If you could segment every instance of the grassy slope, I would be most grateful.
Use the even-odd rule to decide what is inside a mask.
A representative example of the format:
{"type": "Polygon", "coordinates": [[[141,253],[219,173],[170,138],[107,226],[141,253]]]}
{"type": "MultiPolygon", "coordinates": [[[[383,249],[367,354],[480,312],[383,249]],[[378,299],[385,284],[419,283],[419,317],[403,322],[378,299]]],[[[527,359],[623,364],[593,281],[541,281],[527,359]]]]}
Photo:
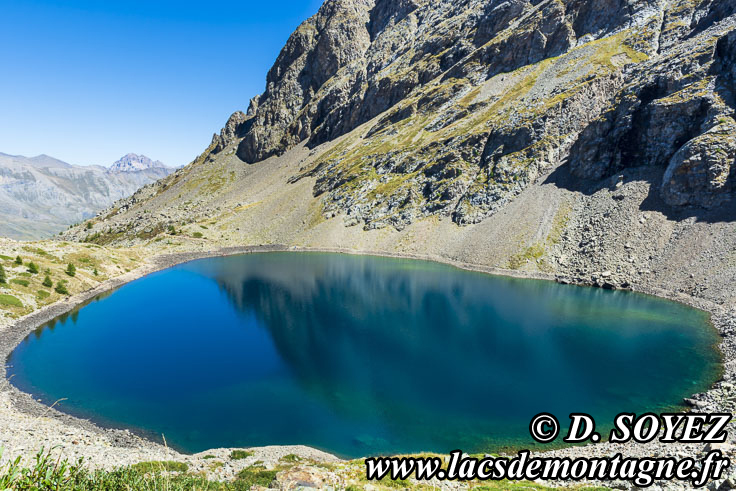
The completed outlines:
{"type": "MultiPolygon", "coordinates": [[[[120,490],[156,490],[177,491],[194,490],[237,491],[283,484],[290,481],[290,472],[302,473],[311,467],[317,471],[329,472],[332,476],[332,486],[342,489],[436,489],[436,487],[411,481],[366,481],[363,461],[358,460],[337,464],[322,464],[301,460],[295,456],[287,455],[275,466],[266,467],[258,463],[241,470],[232,482],[211,481],[201,474],[189,473],[186,464],[174,462],[146,462],[112,471],[91,471],[82,462],[72,463],[54,458],[48,453],[42,451],[37,454],[33,465],[24,468],[18,459],[0,468],[0,489],[42,489],[86,491],[91,490],[115,491],[120,490]]],[[[463,482],[462,486],[467,489],[486,490],[517,489],[542,490],[553,488],[530,482],[463,482]]],[[[574,489],[604,489],[579,486],[574,489]]],[[[214,460],[212,466],[223,465],[220,461],[214,460]]]]}
{"type": "Polygon", "coordinates": [[[63,299],[68,295],[56,292],[57,285],[62,281],[70,295],[92,288],[106,280],[137,268],[150,253],[141,248],[127,249],[104,248],[93,244],[82,244],[52,241],[22,242],[0,239],[0,261],[6,273],[7,282],[0,285],[0,326],[40,308],[63,299]],[[76,274],[72,277],[66,273],[69,263],[76,267],[76,274]],[[37,265],[38,273],[29,272],[29,263],[37,265]],[[42,285],[47,276],[51,279],[53,286],[42,285]],[[22,264],[17,264],[15,258],[21,256],[22,264]]]}

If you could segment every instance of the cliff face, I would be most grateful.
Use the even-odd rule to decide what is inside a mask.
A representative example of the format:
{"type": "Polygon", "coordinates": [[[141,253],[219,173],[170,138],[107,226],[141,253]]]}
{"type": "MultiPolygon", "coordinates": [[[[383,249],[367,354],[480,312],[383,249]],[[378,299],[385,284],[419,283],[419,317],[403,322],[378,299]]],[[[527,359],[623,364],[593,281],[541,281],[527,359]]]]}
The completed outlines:
{"type": "Polygon", "coordinates": [[[252,163],[283,153],[303,141],[310,147],[349,135],[294,178],[317,177],[314,193],[322,199],[326,216],[345,212],[347,225],[361,224],[368,229],[390,225],[399,229],[422,217],[439,214],[451,217],[458,224],[477,223],[504,206],[535,180],[565,161],[578,178],[595,180],[614,175],[627,167],[654,166],[667,169],[657,189],[668,204],[715,207],[733,198],[736,127],[734,120],[734,33],[736,0],[568,0],[564,1],[406,0],[328,0],[316,15],[301,25],[289,40],[268,75],[266,92],[253,100],[247,114],[236,113],[210,149],[214,155],[232,144],[241,160],[252,163]]]}
{"type": "Polygon", "coordinates": [[[632,11],[624,2],[514,2],[391,0],[365,1],[329,0],[316,16],[306,22],[293,34],[267,77],[267,90],[250,107],[251,118],[245,126],[245,137],[238,149],[238,155],[247,162],[256,162],[275,154],[280,154],[298,142],[308,139],[312,144],[328,141],[351,130],[402,101],[415,89],[429,84],[438,77],[471,80],[476,85],[498,73],[510,71],[568,51],[577,44],[579,37],[597,38],[633,24],[657,2],[638,2],[632,11]]]}

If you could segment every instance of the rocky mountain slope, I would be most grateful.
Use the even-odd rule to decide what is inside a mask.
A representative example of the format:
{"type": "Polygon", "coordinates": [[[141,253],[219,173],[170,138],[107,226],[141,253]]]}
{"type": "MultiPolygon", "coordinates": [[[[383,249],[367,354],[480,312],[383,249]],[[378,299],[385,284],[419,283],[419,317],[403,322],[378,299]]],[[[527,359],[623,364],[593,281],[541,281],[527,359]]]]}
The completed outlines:
{"type": "Polygon", "coordinates": [[[65,237],[105,244],[153,243],[172,231],[200,239],[202,247],[268,243],[423,253],[502,268],[546,271],[582,283],[618,286],[645,284],[674,291],[707,292],[720,302],[728,298],[736,273],[734,236],[736,164],[735,78],[736,36],[736,0],[548,0],[544,1],[414,0],[327,0],[318,13],[295,30],[267,76],[266,92],[252,100],[247,112],[235,112],[207,150],[191,165],[119,202],[84,227],[70,230],[65,237]]]}
{"type": "Polygon", "coordinates": [[[47,237],[63,230],[68,226],[94,216],[97,211],[107,207],[115,201],[130,195],[140,187],[166,176],[173,171],[159,162],[154,163],[146,157],[129,154],[108,169],[98,166],[74,166],[45,155],[30,158],[0,154],[0,236],[18,239],[33,239],[47,237]]]}
{"type": "Polygon", "coordinates": [[[348,211],[351,220],[370,227],[404,226],[420,217],[435,214],[449,215],[458,223],[476,223],[500,208],[539,176],[565,159],[580,178],[605,178],[626,167],[648,165],[668,168],[660,190],[670,204],[716,206],[732,196],[736,130],[733,119],[733,39],[726,36],[732,24],[724,19],[734,12],[734,1],[584,0],[528,2],[440,1],[329,1],[294,33],[268,75],[266,92],[253,101],[246,118],[236,112],[233,136],[242,135],[236,154],[250,164],[275,154],[279,155],[305,139],[310,146],[332,140],[381,114],[380,119],[299,174],[317,176],[315,193],[324,196],[329,209],[348,211]],[[715,138],[723,141],[718,149],[708,143],[715,138]]]}
{"type": "MultiPolygon", "coordinates": [[[[723,337],[724,373],[708,394],[695,396],[688,403],[704,411],[734,411],[736,286],[736,0],[327,0],[319,12],[296,30],[268,74],[266,92],[253,100],[246,112],[235,112],[202,155],[189,165],[119,201],[84,224],[64,232],[63,238],[88,243],[78,247],[131,246],[142,253],[185,252],[186,257],[243,251],[240,246],[270,244],[367,253],[416,255],[495,272],[612,288],[628,288],[682,301],[711,312],[713,323],[723,337]]],[[[623,454],[664,456],[681,450],[635,445],[623,454]]],[[[560,451],[608,455],[622,450],[605,446],[560,451]]],[[[709,486],[730,489],[734,477],[709,486]]],[[[681,451],[695,455],[704,448],[688,446],[681,451]]]]}

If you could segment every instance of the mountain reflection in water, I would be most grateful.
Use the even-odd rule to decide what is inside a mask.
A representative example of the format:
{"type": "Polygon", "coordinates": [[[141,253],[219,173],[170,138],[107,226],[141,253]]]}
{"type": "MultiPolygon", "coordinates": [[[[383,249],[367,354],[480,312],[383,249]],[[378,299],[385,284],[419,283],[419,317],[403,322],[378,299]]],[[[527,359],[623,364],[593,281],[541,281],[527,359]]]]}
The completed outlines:
{"type": "MultiPolygon", "coordinates": [[[[69,341],[64,349],[99,358],[100,377],[78,381],[76,386],[52,382],[37,367],[50,352],[45,333],[22,344],[14,354],[18,386],[47,398],[70,397],[63,409],[114,424],[123,424],[165,435],[170,443],[195,452],[213,447],[277,444],[307,444],[350,457],[382,453],[462,450],[487,451],[508,445],[529,445],[528,423],[537,412],[553,412],[564,422],[570,412],[589,412],[604,422],[620,412],[663,409],[708,386],[718,370],[718,355],[712,348],[716,340],[704,313],[672,302],[636,294],[566,286],[548,282],[496,277],[423,261],[313,253],[268,253],[196,261],[134,282],[105,299],[81,309],[74,330],[96,329],[69,341]],[[148,343],[147,348],[138,347],[135,361],[119,353],[131,339],[148,343]],[[115,364],[142,363],[146,369],[121,371],[115,364]],[[124,308],[134,301],[138,311],[124,308]]],[[[67,377],[79,377],[79,369],[68,357],[56,357],[67,377]]],[[[66,328],[55,330],[54,336],[72,336],[66,328]]]]}

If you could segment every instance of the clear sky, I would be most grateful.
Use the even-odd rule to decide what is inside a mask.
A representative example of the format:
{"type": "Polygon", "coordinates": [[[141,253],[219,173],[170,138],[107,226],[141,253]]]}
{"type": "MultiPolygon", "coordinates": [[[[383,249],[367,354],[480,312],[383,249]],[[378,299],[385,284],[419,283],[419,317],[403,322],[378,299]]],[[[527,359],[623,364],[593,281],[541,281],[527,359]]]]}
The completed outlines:
{"type": "Polygon", "coordinates": [[[32,156],[44,153],[74,164],[110,164],[128,152],[142,153],[174,167],[188,163],[204,150],[232,112],[246,109],[250,98],[264,91],[266,75],[292,30],[318,10],[321,0],[137,1],[91,0],[0,0],[0,152],[32,156]]]}

